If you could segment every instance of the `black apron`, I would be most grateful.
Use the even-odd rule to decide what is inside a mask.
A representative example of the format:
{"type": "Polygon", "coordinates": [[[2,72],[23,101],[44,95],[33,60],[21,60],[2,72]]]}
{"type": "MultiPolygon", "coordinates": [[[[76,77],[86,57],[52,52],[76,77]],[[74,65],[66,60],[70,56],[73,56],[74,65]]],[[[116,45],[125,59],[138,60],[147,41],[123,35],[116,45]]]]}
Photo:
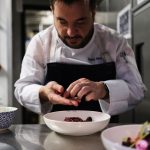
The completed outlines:
{"type": "MultiPolygon", "coordinates": [[[[55,63],[51,63],[47,64],[47,72],[45,80],[45,84],[46,84],[50,81],[56,81],[66,89],[72,82],[81,78],[86,78],[93,81],[102,81],[114,79],[116,78],[116,72],[115,63],[113,62],[109,62],[105,63],[96,65],[79,65],[73,64],[55,63]]],[[[71,110],[84,110],[101,111],[101,109],[98,101],[97,100],[93,100],[88,102],[84,100],[81,100],[81,104],[80,102],[78,107],[72,106],[61,105],[59,104],[53,105],[52,111],[71,110]]],[[[111,122],[118,122],[118,116],[114,116],[111,118],[111,122]]]]}

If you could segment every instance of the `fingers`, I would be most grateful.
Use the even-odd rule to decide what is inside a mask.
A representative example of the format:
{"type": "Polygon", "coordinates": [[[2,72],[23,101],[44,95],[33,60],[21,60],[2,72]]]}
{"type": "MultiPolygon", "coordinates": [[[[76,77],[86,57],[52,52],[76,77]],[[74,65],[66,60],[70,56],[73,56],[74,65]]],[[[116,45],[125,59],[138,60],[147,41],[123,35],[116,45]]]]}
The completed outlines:
{"type": "Polygon", "coordinates": [[[86,88],[84,87],[88,86],[89,82],[90,81],[84,78],[80,78],[82,79],[77,80],[71,84],[70,84],[68,88],[66,89],[67,93],[69,93],[71,97],[79,96],[81,99],[83,95],[81,96],[78,95],[79,92],[82,93],[79,91],[84,90],[85,93],[87,91],[85,90],[86,88]],[[82,89],[83,88],[85,89],[82,89]]]}
{"type": "Polygon", "coordinates": [[[82,79],[77,80],[71,84],[70,85],[67,89],[66,91],[68,92],[66,92],[67,94],[66,93],[67,97],[70,93],[70,97],[78,97],[78,99],[82,99],[82,97],[85,97],[85,100],[89,101],[92,100],[97,100],[103,97],[105,93],[104,86],[103,82],[97,82],[91,81],[85,78],[80,78],[82,79]]]}
{"type": "Polygon", "coordinates": [[[48,97],[51,101],[53,104],[57,104],[68,105],[78,106],[79,103],[80,102],[75,99],[68,99],[64,97],[63,97],[60,95],[54,93],[50,93],[48,97]]]}
{"type": "Polygon", "coordinates": [[[70,97],[70,93],[67,91],[65,91],[63,95],[65,98],[69,98],[70,97]]]}
{"type": "Polygon", "coordinates": [[[70,85],[67,89],[68,90],[66,90],[68,94],[69,92],[68,96],[70,94],[71,97],[76,97],[74,96],[79,97],[77,98],[81,100],[83,96],[84,98],[85,96],[85,101],[87,96],[88,98],[88,100],[93,99],[93,96],[92,99],[90,95],[90,98],[88,95],[90,94],[91,95],[90,93],[94,92],[96,83],[85,78],[80,78],[82,79],[77,80],[71,84],[70,85]]]}
{"type": "Polygon", "coordinates": [[[51,100],[51,103],[56,104],[69,105],[78,106],[79,102],[80,101],[76,98],[71,98],[73,99],[68,98],[70,94],[68,92],[64,92],[64,87],[56,82],[54,81],[49,82],[46,86],[48,88],[47,92],[48,90],[48,98],[50,102],[51,100]]]}
{"type": "Polygon", "coordinates": [[[81,98],[85,96],[86,97],[90,92],[91,94],[91,88],[89,86],[86,86],[82,87],[82,89],[77,93],[77,97],[80,99],[83,99],[81,98]]]}
{"type": "Polygon", "coordinates": [[[49,89],[53,90],[57,93],[60,94],[58,93],[63,94],[64,92],[64,87],[56,82],[54,81],[52,81],[48,83],[47,86],[49,89]]]}
{"type": "Polygon", "coordinates": [[[94,92],[92,92],[88,93],[85,97],[86,101],[88,101],[95,100],[95,96],[94,92]]]}
{"type": "Polygon", "coordinates": [[[91,81],[87,79],[83,78],[77,80],[69,85],[65,92],[63,86],[59,85],[58,83],[53,81],[48,83],[47,86],[50,90],[49,91],[48,98],[53,104],[57,104],[68,105],[78,106],[82,98],[85,97],[85,100],[88,101],[93,100],[97,100],[101,98],[102,98],[105,93],[103,82],[97,82],[91,81]]]}

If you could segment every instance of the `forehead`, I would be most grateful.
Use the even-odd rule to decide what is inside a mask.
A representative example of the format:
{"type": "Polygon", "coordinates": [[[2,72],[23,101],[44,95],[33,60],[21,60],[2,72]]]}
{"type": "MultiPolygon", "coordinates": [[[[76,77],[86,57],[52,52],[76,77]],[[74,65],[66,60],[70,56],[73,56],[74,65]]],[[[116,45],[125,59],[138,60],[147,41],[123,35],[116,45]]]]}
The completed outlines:
{"type": "Polygon", "coordinates": [[[53,12],[56,17],[60,17],[75,18],[84,17],[85,15],[85,17],[89,15],[90,12],[89,5],[83,1],[77,1],[71,4],[66,4],[62,2],[55,2],[54,7],[54,8],[53,12]]]}
{"type": "MultiPolygon", "coordinates": [[[[76,4],[81,5],[85,5],[89,7],[90,7],[89,3],[90,4],[89,0],[53,0],[55,1],[51,0],[54,2],[51,2],[51,7],[52,5],[54,9],[55,6],[53,5],[57,4],[61,4],[70,6],[76,4]]],[[[91,4],[92,4],[92,3],[91,2],[91,4]]]]}

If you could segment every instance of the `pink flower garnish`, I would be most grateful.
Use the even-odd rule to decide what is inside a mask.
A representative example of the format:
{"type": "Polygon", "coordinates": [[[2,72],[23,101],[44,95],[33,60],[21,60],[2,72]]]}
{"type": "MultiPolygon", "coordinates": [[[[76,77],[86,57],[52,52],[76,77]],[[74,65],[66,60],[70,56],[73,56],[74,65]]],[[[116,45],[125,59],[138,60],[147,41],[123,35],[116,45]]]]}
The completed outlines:
{"type": "Polygon", "coordinates": [[[135,147],[136,145],[136,150],[147,150],[148,146],[148,142],[145,140],[139,140],[137,141],[135,147]]]}

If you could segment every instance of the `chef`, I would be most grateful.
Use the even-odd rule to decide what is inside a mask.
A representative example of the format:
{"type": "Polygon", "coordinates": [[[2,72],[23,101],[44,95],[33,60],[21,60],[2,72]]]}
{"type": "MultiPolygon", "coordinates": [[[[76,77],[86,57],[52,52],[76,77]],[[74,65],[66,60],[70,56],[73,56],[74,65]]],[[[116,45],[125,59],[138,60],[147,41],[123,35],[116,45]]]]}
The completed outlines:
{"type": "Polygon", "coordinates": [[[124,38],[113,30],[101,24],[94,23],[96,0],[51,0],[51,7],[54,20],[54,24],[34,36],[29,44],[22,63],[22,67],[20,77],[15,84],[15,95],[20,104],[34,112],[44,114],[51,111],[68,110],[87,110],[102,111],[114,116],[132,109],[141,101],[144,96],[145,87],[143,83],[136,64],[134,53],[124,38]]]}

